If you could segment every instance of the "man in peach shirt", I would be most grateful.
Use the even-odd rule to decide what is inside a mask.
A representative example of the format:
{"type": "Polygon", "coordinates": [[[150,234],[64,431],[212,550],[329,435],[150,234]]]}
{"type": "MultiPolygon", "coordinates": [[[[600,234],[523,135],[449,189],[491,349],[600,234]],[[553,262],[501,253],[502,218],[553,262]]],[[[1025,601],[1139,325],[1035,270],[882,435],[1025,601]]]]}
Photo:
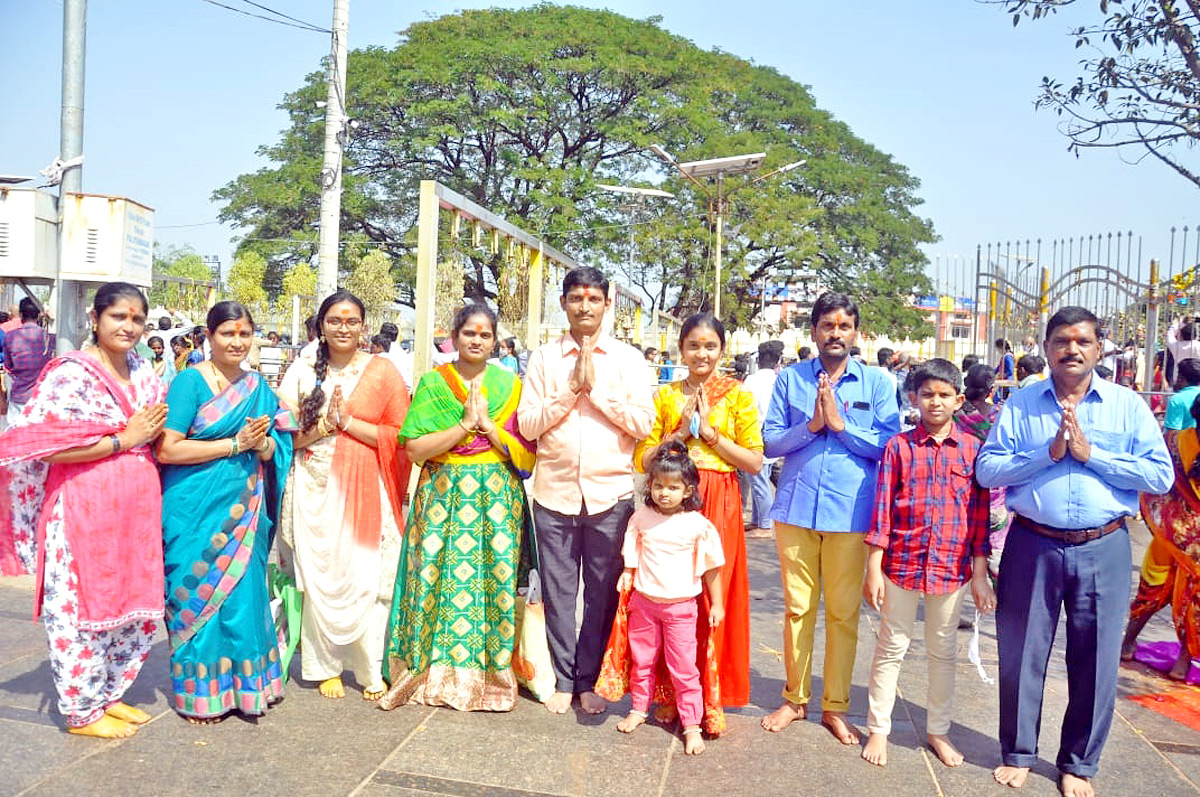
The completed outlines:
{"type": "Polygon", "coordinates": [[[608,279],[595,268],[579,267],[566,274],[560,303],[568,318],[569,333],[540,347],[530,357],[517,414],[521,434],[539,445],[532,489],[540,573],[543,581],[549,647],[556,678],[556,692],[545,704],[551,713],[565,713],[578,693],[583,711],[593,714],[604,712],[607,703],[593,691],[617,604],[616,583],[623,569],[621,550],[626,527],[633,510],[633,454],[635,443],[649,434],[654,418],[650,374],[639,351],[601,332],[604,314],[611,304],[608,279]],[[582,628],[575,634],[576,602],[581,571],[584,587],[582,628]]]}

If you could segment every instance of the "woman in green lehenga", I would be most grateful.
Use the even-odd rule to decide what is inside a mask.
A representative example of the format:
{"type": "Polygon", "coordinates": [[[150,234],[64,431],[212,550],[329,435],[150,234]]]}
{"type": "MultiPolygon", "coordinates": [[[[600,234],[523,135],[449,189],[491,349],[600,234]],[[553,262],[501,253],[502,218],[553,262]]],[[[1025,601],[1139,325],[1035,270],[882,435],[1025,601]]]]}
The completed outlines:
{"type": "Polygon", "coordinates": [[[528,509],[521,480],[532,470],[535,447],[518,433],[515,411],[520,397],[520,383],[514,373],[487,363],[495,342],[496,317],[488,307],[478,304],[462,308],[455,317],[452,333],[459,359],[422,375],[399,436],[411,460],[424,462],[406,530],[388,627],[383,676],[392,686],[379,703],[386,711],[407,703],[448,706],[460,710],[507,711],[514,706],[518,686],[511,661],[515,637],[515,598],[521,538],[528,509]]]}

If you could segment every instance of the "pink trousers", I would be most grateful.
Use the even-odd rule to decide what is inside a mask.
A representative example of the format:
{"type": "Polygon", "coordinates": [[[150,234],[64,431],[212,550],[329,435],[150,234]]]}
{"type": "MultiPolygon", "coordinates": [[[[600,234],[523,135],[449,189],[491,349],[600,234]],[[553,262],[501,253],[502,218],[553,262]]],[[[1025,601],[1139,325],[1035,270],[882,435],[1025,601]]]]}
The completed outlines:
{"type": "Polygon", "coordinates": [[[703,714],[703,699],[697,662],[697,635],[698,601],[694,599],[673,603],[655,603],[634,592],[629,602],[629,648],[632,665],[630,676],[630,690],[633,710],[647,713],[654,689],[655,665],[661,650],[673,684],[680,720],[684,728],[700,725],[703,714]]]}

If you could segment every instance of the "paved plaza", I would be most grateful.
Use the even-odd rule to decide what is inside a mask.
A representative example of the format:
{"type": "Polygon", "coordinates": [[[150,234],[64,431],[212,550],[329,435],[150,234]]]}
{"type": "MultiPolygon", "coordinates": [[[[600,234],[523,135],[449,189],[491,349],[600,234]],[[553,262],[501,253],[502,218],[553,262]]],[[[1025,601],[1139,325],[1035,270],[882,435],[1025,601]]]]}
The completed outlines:
{"type": "MultiPolygon", "coordinates": [[[[998,761],[996,688],[983,683],[965,657],[970,631],[961,631],[956,716],[952,736],[967,758],[962,768],[946,769],[924,747],[925,659],[920,627],[902,672],[888,768],[877,769],[858,758],[858,748],[843,748],[812,717],[775,736],[759,729],[759,719],[778,704],[782,685],[781,642],[782,595],[773,541],[748,539],[752,596],[752,705],[729,714],[729,732],[698,758],[683,757],[681,741],[661,726],[647,725],[629,737],[614,729],[629,699],[596,718],[577,711],[554,717],[523,693],[512,713],[491,715],[417,706],[382,712],[353,691],[342,701],[321,699],[311,684],[288,683],[286,699],[255,723],[233,718],[209,727],[190,726],[168,708],[167,643],[161,634],[146,668],[126,699],[151,712],[155,719],[131,740],[104,741],[68,736],[57,712],[42,628],[29,620],[33,591],[30,577],[0,580],[0,795],[185,795],[206,793],[399,797],[422,795],[779,795],[1003,795],[1011,792],[991,782],[990,770],[998,761]]],[[[1200,794],[1200,716],[1181,708],[1181,688],[1136,666],[1123,669],[1116,717],[1096,785],[1101,797],[1200,794]]],[[[1039,761],[1021,795],[1056,795],[1053,761],[1067,685],[1060,650],[1051,666],[1039,761]]],[[[879,618],[871,610],[863,610],[851,717],[861,728],[865,722],[867,677],[879,618]]],[[[995,626],[989,617],[983,624],[982,658],[993,678],[996,670],[995,626]]],[[[1168,617],[1160,613],[1142,635],[1147,640],[1173,638],[1168,617]]],[[[1134,529],[1135,561],[1139,563],[1148,535],[1139,523],[1134,529]]],[[[820,626],[815,673],[820,675],[820,626]]]]}

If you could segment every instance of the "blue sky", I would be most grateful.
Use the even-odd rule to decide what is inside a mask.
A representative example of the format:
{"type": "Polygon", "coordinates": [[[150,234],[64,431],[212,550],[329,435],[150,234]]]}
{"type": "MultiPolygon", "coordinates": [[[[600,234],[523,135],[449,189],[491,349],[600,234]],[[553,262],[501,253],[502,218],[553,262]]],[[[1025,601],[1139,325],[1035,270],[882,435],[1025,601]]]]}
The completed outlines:
{"type": "MultiPolygon", "coordinates": [[[[696,0],[647,0],[596,4],[633,17],[662,16],[662,27],[705,48],[718,48],[775,69],[810,87],[819,105],[847,123],[858,136],[893,156],[922,181],[920,214],[932,219],[942,241],[927,248],[942,281],[966,287],[966,263],[980,243],[1131,231],[1143,237],[1143,256],[1166,258],[1169,227],[1200,224],[1197,189],[1158,163],[1127,164],[1112,150],[1069,155],[1052,113],[1032,108],[1037,86],[1045,73],[1070,80],[1079,55],[1066,31],[1098,5],[1088,0],[1053,19],[1014,27],[1001,9],[967,0],[903,3],[887,0],[834,3],[823,0],[744,0],[735,4],[696,0]]],[[[254,150],[277,139],[287,120],[276,106],[285,93],[299,87],[329,48],[328,36],[262,22],[198,0],[93,0],[88,5],[84,191],[132,197],[156,209],[156,238],[163,244],[188,244],[229,264],[236,231],[214,223],[218,208],[208,200],[214,188],[265,164],[254,150]]],[[[5,99],[0,129],[0,173],[33,175],[57,156],[62,8],[59,0],[0,1],[0,29],[7,31],[0,55],[0,96],[5,99]]],[[[523,7],[530,3],[351,0],[349,45],[394,45],[399,31],[415,21],[473,7],[523,7]]],[[[331,24],[332,0],[267,0],[263,4],[325,28],[331,24]]]]}

